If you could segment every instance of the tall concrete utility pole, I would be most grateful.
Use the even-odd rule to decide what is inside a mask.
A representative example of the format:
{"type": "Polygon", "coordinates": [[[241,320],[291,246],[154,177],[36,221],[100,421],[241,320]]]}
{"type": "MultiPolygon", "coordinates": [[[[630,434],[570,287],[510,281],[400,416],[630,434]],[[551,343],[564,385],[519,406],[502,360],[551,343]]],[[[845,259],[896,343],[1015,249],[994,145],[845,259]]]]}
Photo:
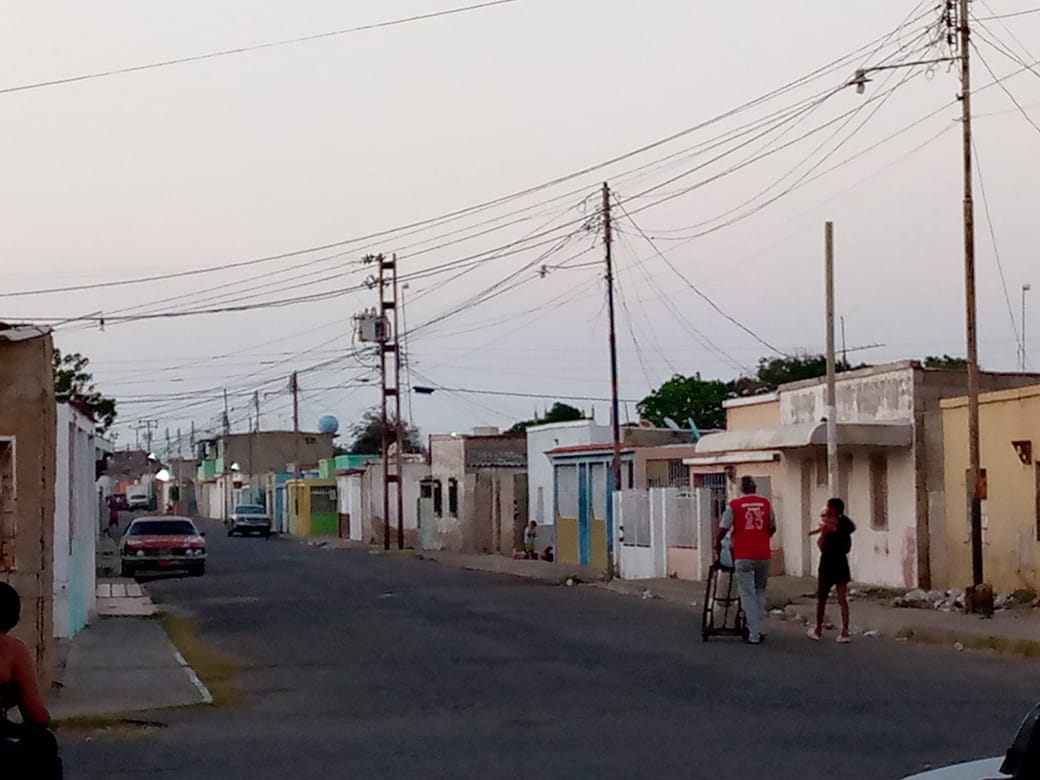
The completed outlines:
{"type": "MultiPolygon", "coordinates": [[[[614,295],[614,277],[612,255],[612,222],[609,184],[605,181],[602,186],[602,212],[604,233],[605,261],[605,276],[607,291],[611,385],[611,414],[613,445],[612,465],[614,492],[621,491],[623,487],[622,472],[619,397],[614,295]]],[[[608,576],[613,572],[613,561],[608,561],[608,576]]],[[[623,539],[623,529],[619,526],[617,530],[619,537],[623,539]]],[[[613,502],[614,498],[613,493],[607,500],[613,502]]]]}
{"type": "MultiPolygon", "coordinates": [[[[963,166],[963,223],[968,391],[968,430],[969,466],[967,478],[971,496],[970,505],[972,584],[978,596],[978,589],[984,582],[982,526],[982,504],[986,491],[980,460],[979,383],[974,225],[972,153],[972,128],[970,62],[970,24],[968,0],[959,0],[958,27],[960,47],[963,166]]],[[[988,611],[980,599],[971,599],[974,605],[988,611]]]]}
{"type": "Polygon", "coordinates": [[[830,497],[837,497],[839,492],[838,475],[837,418],[835,338],[834,262],[833,223],[828,220],[825,224],[826,308],[826,389],[827,393],[826,406],[827,460],[828,474],[828,491],[830,497]]]}
{"type": "Polygon", "coordinates": [[[259,433],[261,428],[260,421],[260,404],[258,391],[254,391],[253,397],[255,428],[255,432],[259,433]]]}

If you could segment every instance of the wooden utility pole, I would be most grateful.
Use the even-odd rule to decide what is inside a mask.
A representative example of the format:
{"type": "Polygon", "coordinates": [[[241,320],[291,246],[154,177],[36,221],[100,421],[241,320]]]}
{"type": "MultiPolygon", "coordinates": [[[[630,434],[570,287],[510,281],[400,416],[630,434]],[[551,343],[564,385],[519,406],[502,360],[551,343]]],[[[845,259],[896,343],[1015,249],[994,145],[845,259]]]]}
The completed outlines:
{"type": "MultiPolygon", "coordinates": [[[[977,342],[977,320],[972,159],[972,128],[970,62],[970,24],[968,0],[959,0],[958,28],[960,47],[963,165],[963,231],[965,284],[967,361],[969,457],[968,482],[971,495],[970,506],[972,581],[973,588],[977,589],[984,581],[982,530],[982,500],[986,496],[980,461],[979,404],[979,372],[977,342]]],[[[975,606],[985,609],[985,599],[971,599],[975,606]]]]}
{"type": "Polygon", "coordinates": [[[260,404],[258,391],[254,391],[253,398],[255,425],[255,432],[259,432],[261,428],[260,421],[260,404]]]}
{"type": "Polygon", "coordinates": [[[838,480],[837,417],[836,382],[834,274],[833,223],[827,220],[825,228],[826,330],[826,415],[828,490],[830,497],[837,497],[839,489],[838,480]]]}
{"type": "Polygon", "coordinates": [[[296,433],[300,430],[299,425],[298,386],[298,375],[295,370],[290,377],[290,389],[293,401],[293,429],[296,433]]]}
{"type": "Polygon", "coordinates": [[[602,189],[602,213],[603,219],[607,292],[611,386],[613,450],[612,466],[614,491],[622,491],[622,473],[619,398],[614,296],[614,278],[612,258],[612,230],[610,192],[608,183],[604,182],[602,189]]]}

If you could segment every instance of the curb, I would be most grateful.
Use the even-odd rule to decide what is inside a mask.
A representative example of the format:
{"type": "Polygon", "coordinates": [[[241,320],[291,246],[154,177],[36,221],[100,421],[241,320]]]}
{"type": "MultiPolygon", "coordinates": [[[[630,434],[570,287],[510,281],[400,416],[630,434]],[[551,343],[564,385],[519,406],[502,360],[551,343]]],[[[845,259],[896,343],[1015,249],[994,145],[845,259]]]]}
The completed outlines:
{"type": "MultiPolygon", "coordinates": [[[[990,634],[966,633],[952,629],[931,627],[916,627],[909,621],[900,625],[870,627],[869,631],[871,636],[882,636],[887,638],[937,646],[950,647],[958,651],[969,650],[994,652],[1004,655],[1031,658],[1040,657],[1040,640],[1013,638],[990,634]]],[[[797,621],[803,624],[815,619],[815,605],[790,605],[785,610],[785,617],[781,619],[790,622],[797,621]]],[[[860,631],[855,633],[863,634],[867,632],[860,631]]]]}
{"type": "Polygon", "coordinates": [[[199,693],[202,699],[202,703],[209,705],[213,704],[213,698],[212,694],[207,687],[198,676],[194,669],[189,665],[179,650],[175,649],[174,656],[178,663],[185,671],[190,681],[199,693]]]}

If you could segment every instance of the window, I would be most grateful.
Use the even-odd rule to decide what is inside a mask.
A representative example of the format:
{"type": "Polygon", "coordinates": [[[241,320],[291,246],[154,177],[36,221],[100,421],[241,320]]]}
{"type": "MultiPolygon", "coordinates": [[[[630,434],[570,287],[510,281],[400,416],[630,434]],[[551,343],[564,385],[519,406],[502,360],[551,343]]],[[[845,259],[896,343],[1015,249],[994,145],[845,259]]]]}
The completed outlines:
{"type": "Polygon", "coordinates": [[[311,488],[311,514],[333,514],[337,513],[337,499],[336,488],[331,486],[316,486],[311,488]]]}
{"type": "Polygon", "coordinates": [[[448,510],[451,517],[458,517],[458,483],[456,479],[450,478],[448,481],[448,510]]]}
{"type": "Polygon", "coordinates": [[[169,535],[186,536],[197,535],[197,529],[190,520],[151,520],[147,521],[137,521],[131,524],[127,532],[128,536],[169,535]]]}
{"type": "Polygon", "coordinates": [[[875,530],[888,531],[888,496],[887,473],[887,459],[885,455],[875,455],[869,457],[869,475],[871,510],[871,528],[875,530]]]}
{"type": "Polygon", "coordinates": [[[15,555],[16,531],[15,496],[16,496],[14,445],[13,440],[0,440],[0,572],[14,571],[16,562],[15,555]]]}
{"type": "Polygon", "coordinates": [[[627,488],[631,490],[634,488],[634,464],[631,460],[627,464],[627,488]]]}

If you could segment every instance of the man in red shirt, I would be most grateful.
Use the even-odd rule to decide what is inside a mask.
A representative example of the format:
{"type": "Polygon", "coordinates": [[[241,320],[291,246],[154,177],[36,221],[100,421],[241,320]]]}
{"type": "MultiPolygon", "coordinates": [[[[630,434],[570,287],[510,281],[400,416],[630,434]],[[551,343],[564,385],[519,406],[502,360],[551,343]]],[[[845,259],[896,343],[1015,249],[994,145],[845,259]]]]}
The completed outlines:
{"type": "Polygon", "coordinates": [[[728,532],[732,534],[732,549],[740,599],[747,618],[749,643],[758,644],[764,639],[766,594],[771,556],[770,538],[776,531],[776,517],[769,500],[756,494],[757,486],[752,476],[744,476],[741,480],[741,496],[730,502],[721,519],[716,541],[717,549],[728,532]]]}

